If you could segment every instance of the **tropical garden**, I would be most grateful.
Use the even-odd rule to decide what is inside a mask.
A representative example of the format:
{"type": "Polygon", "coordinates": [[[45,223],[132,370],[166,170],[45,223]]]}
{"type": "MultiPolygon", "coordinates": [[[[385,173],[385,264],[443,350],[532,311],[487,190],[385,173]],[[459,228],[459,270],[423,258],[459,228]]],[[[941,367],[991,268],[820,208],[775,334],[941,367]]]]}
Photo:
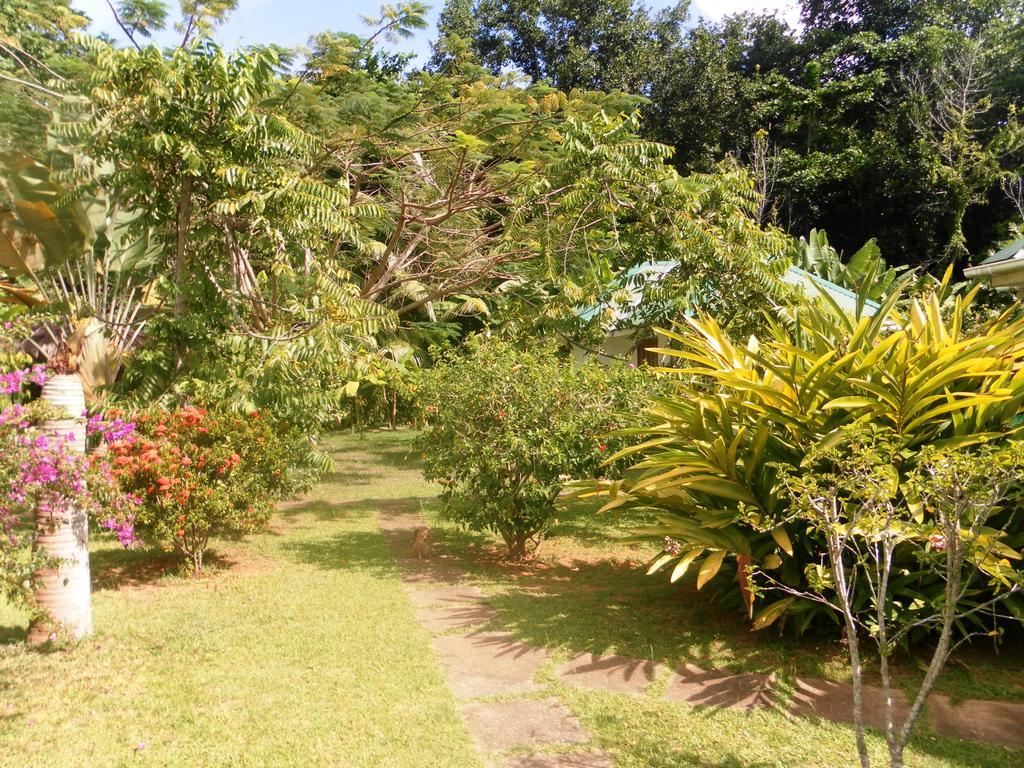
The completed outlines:
{"type": "Polygon", "coordinates": [[[470,0],[386,4],[349,32],[310,30],[305,47],[222,45],[217,33],[239,9],[233,0],[109,2],[118,35],[97,34],[73,0],[6,0],[0,21],[0,766],[236,765],[241,766],[1014,766],[1024,761],[1024,314],[1013,293],[965,277],[962,270],[1004,247],[1024,251],[1024,5],[1018,0],[804,0],[797,28],[765,11],[708,20],[683,2],[470,0]],[[565,673],[584,654],[605,677],[596,685],[565,673]],[[404,52],[416,35],[431,37],[429,57],[404,52]],[[835,693],[832,708],[806,699],[814,685],[835,693]],[[614,336],[629,338],[627,355],[611,350],[614,336]]]}

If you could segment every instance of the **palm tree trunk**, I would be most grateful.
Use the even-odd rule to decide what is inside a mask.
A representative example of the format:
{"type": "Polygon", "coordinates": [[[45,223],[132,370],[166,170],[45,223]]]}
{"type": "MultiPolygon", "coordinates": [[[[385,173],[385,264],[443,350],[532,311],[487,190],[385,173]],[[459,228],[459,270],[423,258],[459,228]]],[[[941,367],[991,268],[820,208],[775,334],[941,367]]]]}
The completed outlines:
{"type": "MultiPolygon", "coordinates": [[[[36,601],[43,615],[32,622],[28,636],[29,645],[39,645],[63,636],[77,641],[92,632],[91,592],[88,547],[88,523],[85,511],[73,509],[61,514],[36,512],[37,535],[34,546],[59,563],[56,567],[42,569],[35,574],[40,586],[36,590],[36,601]]],[[[79,453],[85,453],[85,425],[81,417],[86,408],[81,377],[76,373],[51,376],[43,387],[42,399],[67,411],[70,417],[48,421],[43,429],[52,437],[57,438],[72,434],[71,449],[79,453]]]]}

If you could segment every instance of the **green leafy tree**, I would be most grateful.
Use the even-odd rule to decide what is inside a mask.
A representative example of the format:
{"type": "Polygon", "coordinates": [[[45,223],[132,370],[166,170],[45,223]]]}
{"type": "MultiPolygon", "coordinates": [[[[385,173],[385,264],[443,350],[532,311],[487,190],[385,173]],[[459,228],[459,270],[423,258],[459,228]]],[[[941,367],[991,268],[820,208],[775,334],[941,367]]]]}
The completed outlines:
{"type": "Polygon", "coordinates": [[[444,36],[470,37],[478,59],[496,74],[511,64],[537,81],[546,80],[563,91],[575,88],[643,93],[648,72],[666,35],[672,35],[685,14],[686,1],[654,18],[646,7],[631,0],[587,0],[583,2],[515,0],[449,0],[439,19],[439,33],[444,36]]]}
{"type": "Polygon", "coordinates": [[[1010,537],[992,524],[1010,500],[1024,462],[1020,441],[975,450],[952,447],[924,449],[913,471],[900,475],[902,439],[888,430],[851,437],[850,451],[831,448],[810,452],[799,470],[786,466],[780,476],[791,500],[784,515],[757,524],[806,526],[820,543],[819,564],[808,565],[807,590],[795,589],[768,575],[768,585],[801,598],[813,600],[839,614],[844,624],[852,674],[857,753],[862,768],[872,765],[865,738],[863,644],[868,638],[878,653],[884,700],[883,722],[891,767],[904,767],[904,750],[936,682],[955,649],[973,635],[957,639],[957,629],[982,612],[998,613],[999,604],[1024,588],[1024,574],[1018,565],[1022,555],[1008,544],[1010,537]],[[923,626],[933,630],[937,640],[907,715],[897,715],[893,708],[894,686],[890,661],[905,636],[923,626]],[[918,595],[915,606],[909,608],[902,587],[907,561],[912,561],[939,587],[928,596],[918,595]],[[979,601],[975,595],[982,589],[990,596],[979,601]]]}
{"type": "Polygon", "coordinates": [[[642,135],[674,147],[673,161],[681,173],[710,172],[729,154],[756,166],[757,137],[765,133],[780,162],[768,203],[778,223],[794,234],[824,227],[842,251],[854,252],[871,231],[894,262],[929,268],[982,251],[1001,240],[1015,210],[999,191],[999,179],[1019,177],[1022,160],[1014,114],[1024,95],[1021,32],[1022,4],[1017,0],[961,0],[957,2],[804,2],[801,33],[772,16],[745,14],[691,24],[683,3],[654,16],[640,3],[604,4],[607,14],[576,4],[483,1],[450,3],[441,32],[470,37],[478,58],[495,71],[514,65],[536,81],[547,79],[562,88],[620,88],[644,96],[642,135]],[[984,51],[969,79],[979,86],[966,105],[965,120],[947,120],[942,129],[931,118],[957,106],[940,96],[964,49],[984,51]],[[636,51],[620,59],[607,54],[628,38],[636,51]],[[574,48],[561,34],[581,43],[582,63],[563,53],[574,48]],[[910,87],[917,72],[927,88],[910,87]]]}
{"type": "Polygon", "coordinates": [[[524,350],[498,338],[473,337],[465,350],[447,354],[418,381],[418,397],[429,425],[417,440],[425,457],[424,475],[443,484],[446,513],[468,529],[493,531],[504,539],[510,559],[519,560],[535,551],[555,513],[555,501],[567,479],[595,476],[608,450],[622,446],[621,439],[604,436],[621,423],[621,413],[631,411],[647,384],[646,375],[632,369],[606,369],[593,362],[580,367],[545,350],[524,350]]]}
{"type": "Polygon", "coordinates": [[[391,322],[385,309],[362,300],[340,261],[321,252],[329,241],[361,248],[360,221],[380,217],[378,207],[351,199],[343,181],[330,183],[312,178],[304,169],[315,157],[319,144],[269,104],[282,88],[274,70],[280,59],[272,49],[257,49],[228,53],[206,40],[164,53],[155,47],[117,49],[95,41],[91,111],[86,120],[60,123],[55,132],[104,164],[99,183],[114,190],[123,204],[143,213],[164,246],[166,260],[154,290],[167,309],[153,318],[123,386],[137,397],[194,397],[228,403],[243,411],[264,407],[305,425],[313,436],[338,407],[348,381],[345,370],[364,340],[391,322]]]}
{"type": "Polygon", "coordinates": [[[88,18],[71,8],[69,0],[11,0],[0,6],[0,150],[16,149],[36,154],[45,149],[45,127],[51,121],[52,110],[60,106],[85,75],[79,49],[72,38],[88,24],[88,18]]]}
{"type": "Polygon", "coordinates": [[[445,314],[441,304],[455,302],[480,314],[494,310],[503,317],[567,330],[574,322],[578,305],[595,303],[611,278],[656,255],[679,261],[676,284],[681,306],[703,305],[737,321],[735,328],[751,327],[780,294],[776,271],[766,263],[786,248],[780,232],[759,228],[754,211],[758,198],[749,178],[733,166],[684,179],[667,162],[670,149],[640,138],[635,98],[614,94],[559,92],[544,84],[525,86],[515,74],[491,75],[469,62],[395,79],[370,76],[363,64],[373,51],[354,39],[310,61],[310,74],[289,99],[295,120],[312,128],[333,152],[319,170],[325,179],[344,179],[350,190],[380,205],[385,215],[362,231],[368,247],[364,252],[343,251],[363,297],[393,309],[403,323],[433,321],[445,314]]]}

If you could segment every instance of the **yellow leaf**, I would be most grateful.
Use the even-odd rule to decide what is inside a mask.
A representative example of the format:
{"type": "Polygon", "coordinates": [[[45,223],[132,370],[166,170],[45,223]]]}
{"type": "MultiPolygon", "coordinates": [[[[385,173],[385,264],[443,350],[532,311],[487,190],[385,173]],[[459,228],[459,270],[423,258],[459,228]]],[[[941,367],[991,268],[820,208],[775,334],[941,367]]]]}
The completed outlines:
{"type": "Polygon", "coordinates": [[[791,597],[782,599],[766,607],[754,618],[753,627],[755,631],[763,629],[773,623],[781,617],[793,602],[795,599],[791,597]]]}
{"type": "Polygon", "coordinates": [[[724,550],[719,550],[714,552],[706,558],[702,564],[698,573],[697,584],[697,590],[701,589],[706,583],[718,573],[726,554],[724,550]]]}
{"type": "Polygon", "coordinates": [[[772,553],[765,557],[761,564],[762,568],[770,570],[779,568],[782,564],[782,559],[778,554],[772,553]]]}
{"type": "Polygon", "coordinates": [[[793,556],[793,549],[791,540],[785,528],[781,526],[772,530],[771,534],[776,543],[789,555],[793,556]]]}
{"type": "Polygon", "coordinates": [[[670,582],[674,583],[680,579],[685,573],[692,561],[703,552],[705,548],[697,548],[692,550],[682,557],[673,570],[670,577],[670,582]]]}

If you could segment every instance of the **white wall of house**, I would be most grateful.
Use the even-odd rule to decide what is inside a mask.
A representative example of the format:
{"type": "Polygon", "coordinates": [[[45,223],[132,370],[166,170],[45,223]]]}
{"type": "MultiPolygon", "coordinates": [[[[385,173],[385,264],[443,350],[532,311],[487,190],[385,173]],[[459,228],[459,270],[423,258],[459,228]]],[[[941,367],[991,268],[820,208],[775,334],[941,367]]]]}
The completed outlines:
{"type": "Polygon", "coordinates": [[[631,364],[638,365],[645,361],[643,349],[649,346],[655,346],[662,347],[667,346],[667,338],[659,334],[656,337],[656,344],[650,344],[650,338],[642,339],[636,335],[636,329],[629,328],[612,331],[599,347],[595,347],[596,352],[575,346],[571,349],[573,357],[578,363],[596,356],[603,365],[624,364],[631,364]]]}

